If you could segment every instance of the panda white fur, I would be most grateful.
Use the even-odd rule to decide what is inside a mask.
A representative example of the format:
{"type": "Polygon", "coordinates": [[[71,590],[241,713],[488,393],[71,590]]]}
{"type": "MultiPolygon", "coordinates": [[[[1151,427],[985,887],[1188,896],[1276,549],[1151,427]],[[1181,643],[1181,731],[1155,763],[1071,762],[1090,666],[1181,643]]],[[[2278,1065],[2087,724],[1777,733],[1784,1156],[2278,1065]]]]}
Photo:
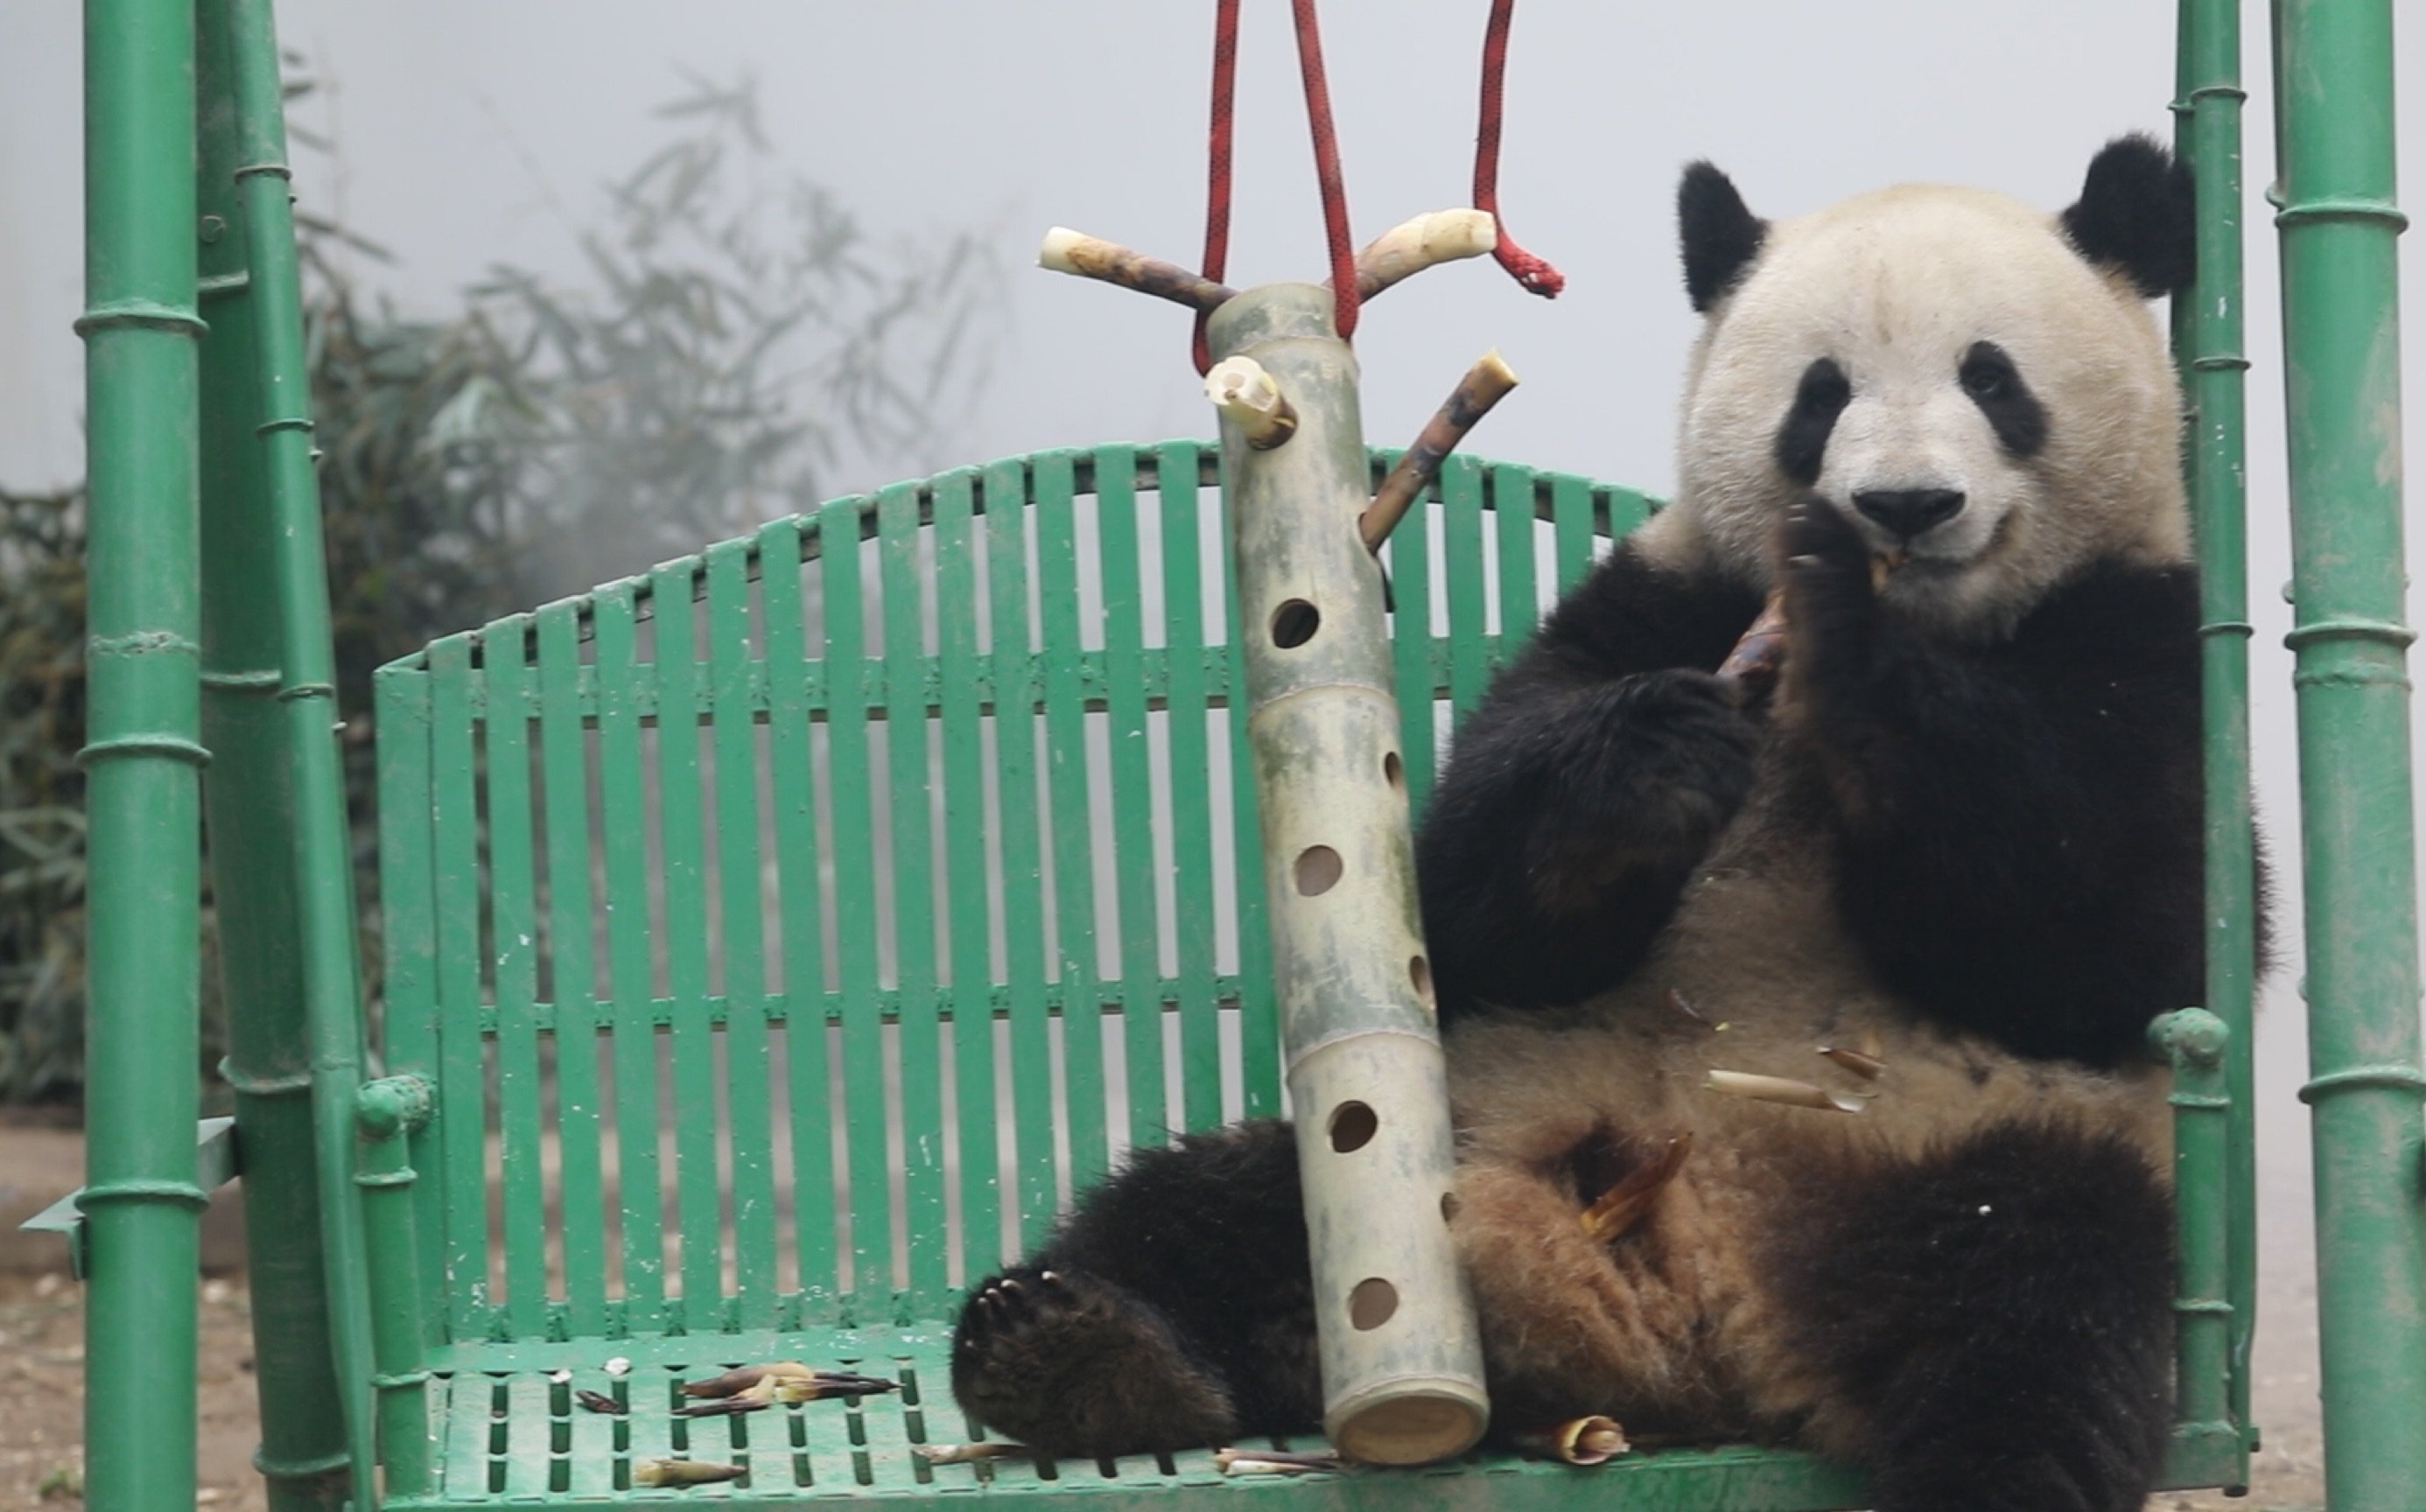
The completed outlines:
{"type": "MultiPolygon", "coordinates": [[[[2159,146],[2133,137],[2095,156],[2079,202],[2058,217],[1979,190],[1904,185],[1771,226],[1708,164],[1689,169],[1678,195],[1688,295],[1708,322],[1688,370],[1677,499],[1563,601],[1461,731],[1417,842],[1425,919],[1446,1022],[1460,1163],[1455,1228],[1480,1309],[1496,1428],[1606,1411],[1639,1435],[1793,1440],[1871,1467],[1878,1507],[2135,1508],[2159,1464],[2170,1413],[2166,1080],[2143,1048],[2149,1020],[2201,998],[2197,626],[2170,363],[2143,300],[2189,282],[2192,239],[2187,175],[2159,146]],[[1773,691],[1712,675],[1773,588],[1784,595],[1787,650],[1773,691]],[[1641,1198],[1619,1231],[1587,1232],[1583,1210],[1620,1188],[1641,1198]]],[[[975,1289],[956,1339],[954,1389],[974,1417],[1059,1454],[1165,1448],[1303,1426],[1320,1410],[1292,1141],[1267,1122],[1136,1153],[1027,1263],[975,1289]]]]}

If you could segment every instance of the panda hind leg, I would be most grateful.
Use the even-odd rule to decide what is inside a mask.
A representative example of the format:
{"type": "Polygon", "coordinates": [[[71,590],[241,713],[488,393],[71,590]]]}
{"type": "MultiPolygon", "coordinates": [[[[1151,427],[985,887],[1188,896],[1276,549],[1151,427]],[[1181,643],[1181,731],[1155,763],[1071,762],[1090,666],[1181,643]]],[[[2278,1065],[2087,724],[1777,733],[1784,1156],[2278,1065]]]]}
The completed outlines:
{"type": "Polygon", "coordinates": [[[1195,1359],[1159,1310],[1115,1283],[1083,1273],[1022,1266],[1006,1271],[973,1290],[958,1327],[952,1360],[953,1391],[964,1408],[979,1422],[1055,1456],[1089,1456],[1214,1444],[1233,1437],[1237,1423],[1229,1391],[1218,1375],[1195,1359]]]}
{"type": "Polygon", "coordinates": [[[1847,1182],[1786,1225],[1772,1275],[1805,1357],[1857,1426],[1834,1447],[1869,1462],[1878,1512],[1963,1507],[1980,1512],[2138,1512],[2161,1466],[2171,1420],[2172,1203],[2143,1153],[2114,1135],[2043,1121],[1995,1125],[1902,1166],[1847,1182]]]}

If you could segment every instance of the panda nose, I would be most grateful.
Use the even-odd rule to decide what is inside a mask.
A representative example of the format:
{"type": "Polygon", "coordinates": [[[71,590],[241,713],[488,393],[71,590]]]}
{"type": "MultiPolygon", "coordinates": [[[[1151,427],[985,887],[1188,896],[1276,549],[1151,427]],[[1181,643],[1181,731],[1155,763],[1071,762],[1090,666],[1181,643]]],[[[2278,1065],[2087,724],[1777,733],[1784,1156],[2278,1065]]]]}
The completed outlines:
{"type": "Polygon", "coordinates": [[[1959,513],[1966,499],[1962,491],[1944,489],[1856,491],[1852,503],[1864,514],[1903,539],[1913,539],[1959,513]]]}

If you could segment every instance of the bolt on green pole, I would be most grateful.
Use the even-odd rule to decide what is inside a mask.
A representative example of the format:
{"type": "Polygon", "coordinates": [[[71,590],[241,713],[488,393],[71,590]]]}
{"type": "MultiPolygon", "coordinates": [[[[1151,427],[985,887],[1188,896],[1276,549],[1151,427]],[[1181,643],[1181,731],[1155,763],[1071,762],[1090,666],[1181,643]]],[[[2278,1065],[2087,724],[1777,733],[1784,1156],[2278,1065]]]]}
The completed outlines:
{"type": "Polygon", "coordinates": [[[2224,1151],[2227,1175],[2230,1419],[2242,1432],[2244,1460],[2255,1431],[2249,1409],[2249,1357],[2256,1310],[2256,1179],[2254,1147],[2255,837],[2252,826],[2246,536],[2244,284],[2243,281],[2240,0],[2183,0],[2179,8],[2175,148],[2196,181],[2197,277],[2192,288],[2172,300],[2175,349],[2190,413],[2184,460],[2201,571],[2207,903],[2206,1006],[2228,1026],[2223,1074],[2229,1102],[2224,1151]]]}
{"type": "Polygon", "coordinates": [[[2414,635],[2404,624],[2396,237],[2406,222],[2394,203],[2393,60],[2390,0],[2278,0],[2273,15],[2279,121],[2279,201],[2294,579],[2297,670],[2311,1080],[2301,1093],[2313,1108],[2327,1500],[2336,1512],[2413,1509],[2426,1483],[2426,1440],[2417,1418],[2426,1395],[2426,1201],[2420,1201],[2421,1073],[2406,649],[2414,635]]]}
{"type": "Polygon", "coordinates": [[[1214,357],[1251,359],[1295,420],[1293,429],[1222,412],[1223,472],[1247,681],[1247,730],[1261,823],[1271,954],[1311,1244],[1327,1434],[1351,1458],[1414,1464],[1463,1452],[1487,1423],[1478,1323],[1445,1219],[1454,1172],[1446,1076],[1415,899],[1407,800],[1380,571],[1357,529],[1369,489],[1353,353],[1334,333],[1329,290],[1284,282],[1248,290],[1221,306],[1207,326],[1214,357]]]}
{"type": "Polygon", "coordinates": [[[280,773],[289,787],[288,861],[294,884],[297,967],[308,1033],[310,1093],[331,1336],[355,1505],[366,1511],[376,1505],[372,1336],[366,1263],[357,1192],[355,1096],[361,1080],[362,1029],[349,838],[339,750],[333,661],[277,47],[270,0],[222,0],[235,102],[235,186],[244,238],[256,363],[254,404],[269,527],[261,545],[279,631],[280,773]]]}
{"type": "Polygon", "coordinates": [[[89,506],[88,743],[79,757],[88,773],[88,1179],[78,1201],[89,1221],[85,1504],[98,1512],[165,1512],[195,1505],[198,1214],[206,1199],[197,1183],[200,821],[197,770],[208,758],[199,740],[196,402],[197,396],[193,28],[188,0],[89,0],[85,13],[87,309],[76,329],[86,343],[89,506]]]}
{"type": "Polygon", "coordinates": [[[238,138],[229,9],[223,0],[197,4],[200,295],[212,330],[202,345],[202,730],[216,759],[203,782],[222,990],[229,1016],[229,1054],[220,1070],[232,1088],[244,1164],[248,1255],[262,1441],[254,1462],[266,1478],[271,1512],[332,1512],[348,1495],[348,1454],[332,1344],[312,1102],[311,1051],[301,980],[290,785],[285,775],[279,612],[267,547],[275,532],[258,437],[258,347],[236,173],[249,160],[238,138]]]}

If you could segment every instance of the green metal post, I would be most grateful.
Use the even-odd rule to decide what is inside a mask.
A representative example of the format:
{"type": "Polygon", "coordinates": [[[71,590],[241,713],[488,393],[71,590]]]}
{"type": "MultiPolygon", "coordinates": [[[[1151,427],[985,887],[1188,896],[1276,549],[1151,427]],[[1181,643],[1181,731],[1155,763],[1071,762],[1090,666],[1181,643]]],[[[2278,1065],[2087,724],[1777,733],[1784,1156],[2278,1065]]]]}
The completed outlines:
{"type": "Polygon", "coordinates": [[[1408,809],[1380,571],[1356,528],[1369,491],[1352,352],[1334,332],[1330,293],[1307,284],[1270,284],[1244,292],[1214,314],[1207,331],[1216,356],[1258,362],[1298,419],[1293,436],[1256,447],[1228,413],[1221,421],[1225,479],[1271,951],[1311,1240],[1327,1433],[1352,1458],[1410,1464],[1463,1452],[1485,1427],[1479,1327],[1442,1213],[1454,1175],[1446,1078],[1415,895],[1408,809]]]}
{"type": "Polygon", "coordinates": [[[2232,1105],[2226,1090],[2231,1033],[2218,1015],[2189,1007],[2162,1017],[2152,1026],[2151,1040],[2173,1067],[2176,1211],[2175,1375],[2178,1416],[2185,1427],[2230,1433],[2231,1378],[2228,1363],[2235,1316],[2227,1299],[2229,1205],[2224,1182],[2218,1179],[2225,1166],[2232,1105]]]}
{"type": "Polygon", "coordinates": [[[2239,0],[2181,0],[2175,145],[2197,183],[2197,275],[2193,288],[2172,300],[2175,353],[2191,414],[2184,457],[2201,569],[2206,770],[2207,1007],[2227,1025],[2224,1074],[2229,1136],[2224,1149],[2227,1174],[2230,1418],[2242,1431],[2245,1449],[2256,1447],[2249,1408],[2250,1350],[2256,1310],[2256,1178],[2254,1146],[2255,845],[2251,802],[2245,501],[2245,390],[2241,110],[2239,0]]]}
{"type": "Polygon", "coordinates": [[[316,481],[275,29],[269,0],[225,0],[238,166],[234,169],[244,236],[257,366],[256,409],[270,524],[263,543],[280,628],[278,708],[282,721],[283,772],[289,788],[297,956],[309,1037],[311,1090],[332,1337],[356,1507],[374,1507],[373,1359],[364,1250],[352,1179],[355,1157],[355,1097],[361,1078],[362,1040],[349,845],[337,733],[333,663],[316,481]]]}
{"type": "Polygon", "coordinates": [[[87,8],[87,310],[76,327],[86,342],[89,509],[88,822],[88,1180],[78,1203],[89,1218],[89,1301],[87,1327],[87,1505],[100,1512],[191,1508],[195,1492],[198,1214],[205,1200],[197,1181],[199,795],[198,575],[196,555],[196,353],[192,16],[188,0],[91,0],[87,8]]]}
{"type": "Polygon", "coordinates": [[[200,295],[213,327],[202,346],[202,730],[216,759],[203,785],[230,1050],[221,1070],[233,1088],[245,1159],[246,1220],[262,1442],[254,1462],[267,1478],[272,1512],[332,1510],[348,1496],[347,1451],[330,1335],[306,1025],[292,861],[294,822],[283,740],[280,626],[267,548],[274,532],[262,464],[255,379],[257,348],[235,172],[247,161],[238,143],[225,0],[203,0],[197,6],[200,295]]]}
{"type": "Polygon", "coordinates": [[[2394,203],[2391,0],[2278,0],[2274,13],[2280,144],[2279,191],[2294,588],[2305,897],[2311,1080],[2301,1094],[2313,1107],[2327,1501],[2338,1512],[2415,1507],[2426,1479],[2426,1439],[2416,1420],[2426,1394],[2426,1203],[2421,1203],[2421,1073],[2406,649],[2414,635],[2404,624],[2396,237],[2406,222],[2394,203]]]}
{"type": "Polygon", "coordinates": [[[417,1175],[410,1164],[409,1136],[427,1125],[434,1104],[429,1084],[412,1076],[395,1076],[364,1084],[357,1098],[358,1125],[364,1140],[361,1169],[354,1179],[362,1192],[364,1229],[380,1285],[374,1297],[373,1327],[380,1449],[386,1492],[393,1497],[418,1496],[429,1488],[431,1428],[427,1403],[428,1372],[422,1365],[416,1231],[412,1189],[417,1175]]]}

